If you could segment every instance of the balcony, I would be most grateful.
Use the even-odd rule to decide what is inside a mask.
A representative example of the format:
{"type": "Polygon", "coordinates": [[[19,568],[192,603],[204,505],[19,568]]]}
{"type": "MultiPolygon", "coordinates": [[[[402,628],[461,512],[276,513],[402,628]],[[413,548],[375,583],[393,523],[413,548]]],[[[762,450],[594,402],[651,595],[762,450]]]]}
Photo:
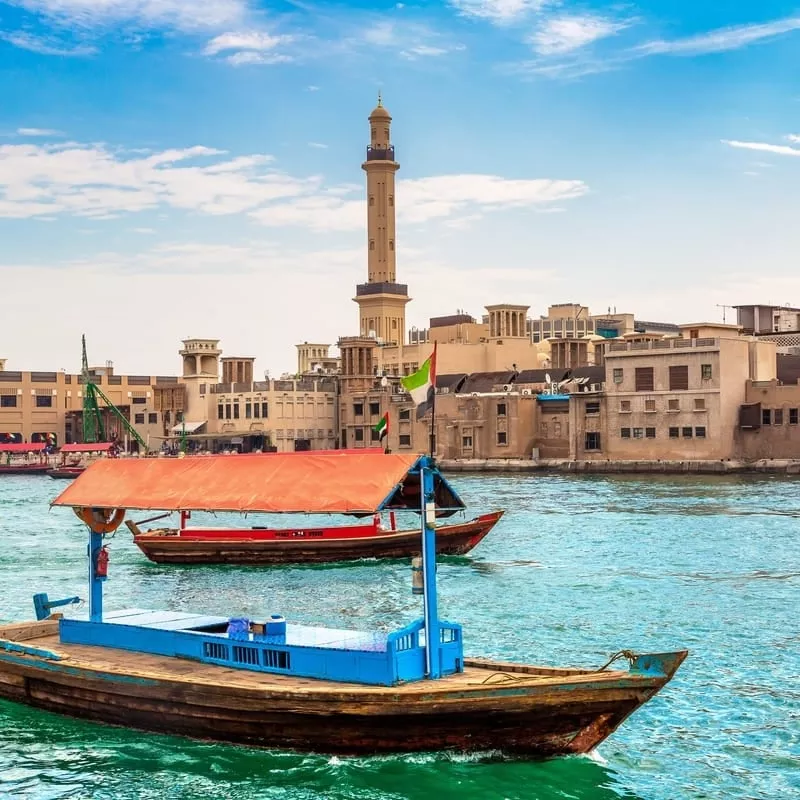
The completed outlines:
{"type": "Polygon", "coordinates": [[[387,148],[375,148],[368,146],[366,149],[366,161],[395,161],[395,150],[394,146],[390,146],[387,148]]]}
{"type": "Polygon", "coordinates": [[[669,338],[669,339],[646,341],[641,342],[633,341],[611,341],[608,346],[606,356],[612,356],[616,353],[635,351],[660,350],[695,348],[718,348],[720,340],[716,338],[699,338],[695,339],[669,338]]]}
{"type": "Polygon", "coordinates": [[[356,290],[356,295],[361,296],[379,294],[387,294],[408,297],[408,289],[407,285],[390,282],[377,282],[357,285],[356,290]]]}

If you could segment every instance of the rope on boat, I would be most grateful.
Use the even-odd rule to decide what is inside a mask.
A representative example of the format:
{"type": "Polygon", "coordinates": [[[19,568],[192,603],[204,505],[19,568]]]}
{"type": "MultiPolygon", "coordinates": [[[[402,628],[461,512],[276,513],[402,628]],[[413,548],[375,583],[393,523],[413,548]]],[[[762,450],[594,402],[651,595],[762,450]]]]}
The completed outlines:
{"type": "Polygon", "coordinates": [[[611,657],[608,662],[596,671],[604,671],[613,663],[621,658],[626,658],[631,666],[637,657],[633,651],[629,650],[620,650],[611,657]]]}

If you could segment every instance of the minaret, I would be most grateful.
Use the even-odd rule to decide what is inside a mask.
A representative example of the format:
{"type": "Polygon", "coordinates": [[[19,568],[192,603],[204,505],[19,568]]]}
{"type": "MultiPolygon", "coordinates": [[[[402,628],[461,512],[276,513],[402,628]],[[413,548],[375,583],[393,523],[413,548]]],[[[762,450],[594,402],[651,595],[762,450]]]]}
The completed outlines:
{"type": "Polygon", "coordinates": [[[387,343],[403,344],[405,328],[405,305],[409,300],[406,285],[396,283],[395,210],[395,174],[400,165],[395,160],[395,152],[391,140],[391,117],[378,96],[378,106],[370,113],[370,142],[362,168],[366,172],[367,182],[368,282],[358,286],[355,300],[360,306],[360,335],[373,336],[387,343]]]}

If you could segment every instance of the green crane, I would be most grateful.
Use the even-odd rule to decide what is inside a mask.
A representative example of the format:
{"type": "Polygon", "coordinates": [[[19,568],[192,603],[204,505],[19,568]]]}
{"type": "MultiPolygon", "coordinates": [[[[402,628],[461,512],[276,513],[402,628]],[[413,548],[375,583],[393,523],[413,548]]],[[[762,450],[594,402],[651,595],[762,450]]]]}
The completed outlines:
{"type": "Polygon", "coordinates": [[[83,442],[88,443],[106,442],[106,433],[98,398],[103,401],[108,409],[121,423],[123,427],[139,444],[144,452],[148,447],[143,439],[118,408],[114,405],[93,380],[89,370],[85,336],[82,335],[82,367],[81,371],[83,386],[83,442]]]}

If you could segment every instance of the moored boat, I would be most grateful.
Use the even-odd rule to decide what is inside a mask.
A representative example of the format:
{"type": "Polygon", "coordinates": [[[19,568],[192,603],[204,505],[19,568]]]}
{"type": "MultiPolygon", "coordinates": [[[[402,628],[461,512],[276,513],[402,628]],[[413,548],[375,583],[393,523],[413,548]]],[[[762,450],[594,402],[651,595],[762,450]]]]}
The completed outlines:
{"type": "Polygon", "coordinates": [[[48,448],[45,443],[21,443],[16,442],[0,444],[0,475],[25,475],[46,474],[50,467],[47,454],[48,448]]]}
{"type": "MultiPolygon", "coordinates": [[[[418,529],[395,530],[382,528],[377,518],[365,525],[322,526],[310,528],[217,528],[185,527],[183,514],[180,527],[141,531],[133,520],[125,522],[134,535],[134,542],[152,562],[174,564],[216,564],[223,563],[251,565],[334,562],[370,558],[407,558],[421,555],[421,537],[418,529]]],[[[495,511],[461,523],[440,525],[436,530],[436,547],[438,555],[465,555],[480,543],[502,517],[503,511],[495,511]]]]}
{"type": "Polygon", "coordinates": [[[113,442],[98,442],[96,443],[73,443],[62,446],[59,451],[61,458],[60,464],[53,468],[48,470],[47,474],[53,479],[74,479],[84,472],[89,465],[99,458],[104,456],[115,457],[117,448],[113,442]]]}
{"type": "Polygon", "coordinates": [[[60,713],[142,729],[259,746],[332,753],[365,754],[449,749],[464,751],[500,750],[523,756],[547,756],[587,752],[612,733],[623,720],[665,686],[686,656],[686,651],[641,655],[622,650],[601,669],[558,669],[465,658],[461,625],[439,619],[436,585],[436,518],[464,508],[461,500],[429,458],[410,455],[330,455],[284,458],[104,460],[93,465],[59,496],[53,505],[72,507],[89,528],[89,612],[86,618],[52,618],[51,609],[78,600],[74,598],[50,602],[45,594],[34,596],[37,621],[0,627],[0,696],[60,713]],[[252,619],[170,611],[103,611],[103,585],[109,573],[107,542],[129,509],[364,514],[419,509],[422,546],[422,617],[390,632],[319,628],[289,623],[279,614],[252,619]],[[630,662],[627,670],[608,668],[622,656],[630,662]]]}

